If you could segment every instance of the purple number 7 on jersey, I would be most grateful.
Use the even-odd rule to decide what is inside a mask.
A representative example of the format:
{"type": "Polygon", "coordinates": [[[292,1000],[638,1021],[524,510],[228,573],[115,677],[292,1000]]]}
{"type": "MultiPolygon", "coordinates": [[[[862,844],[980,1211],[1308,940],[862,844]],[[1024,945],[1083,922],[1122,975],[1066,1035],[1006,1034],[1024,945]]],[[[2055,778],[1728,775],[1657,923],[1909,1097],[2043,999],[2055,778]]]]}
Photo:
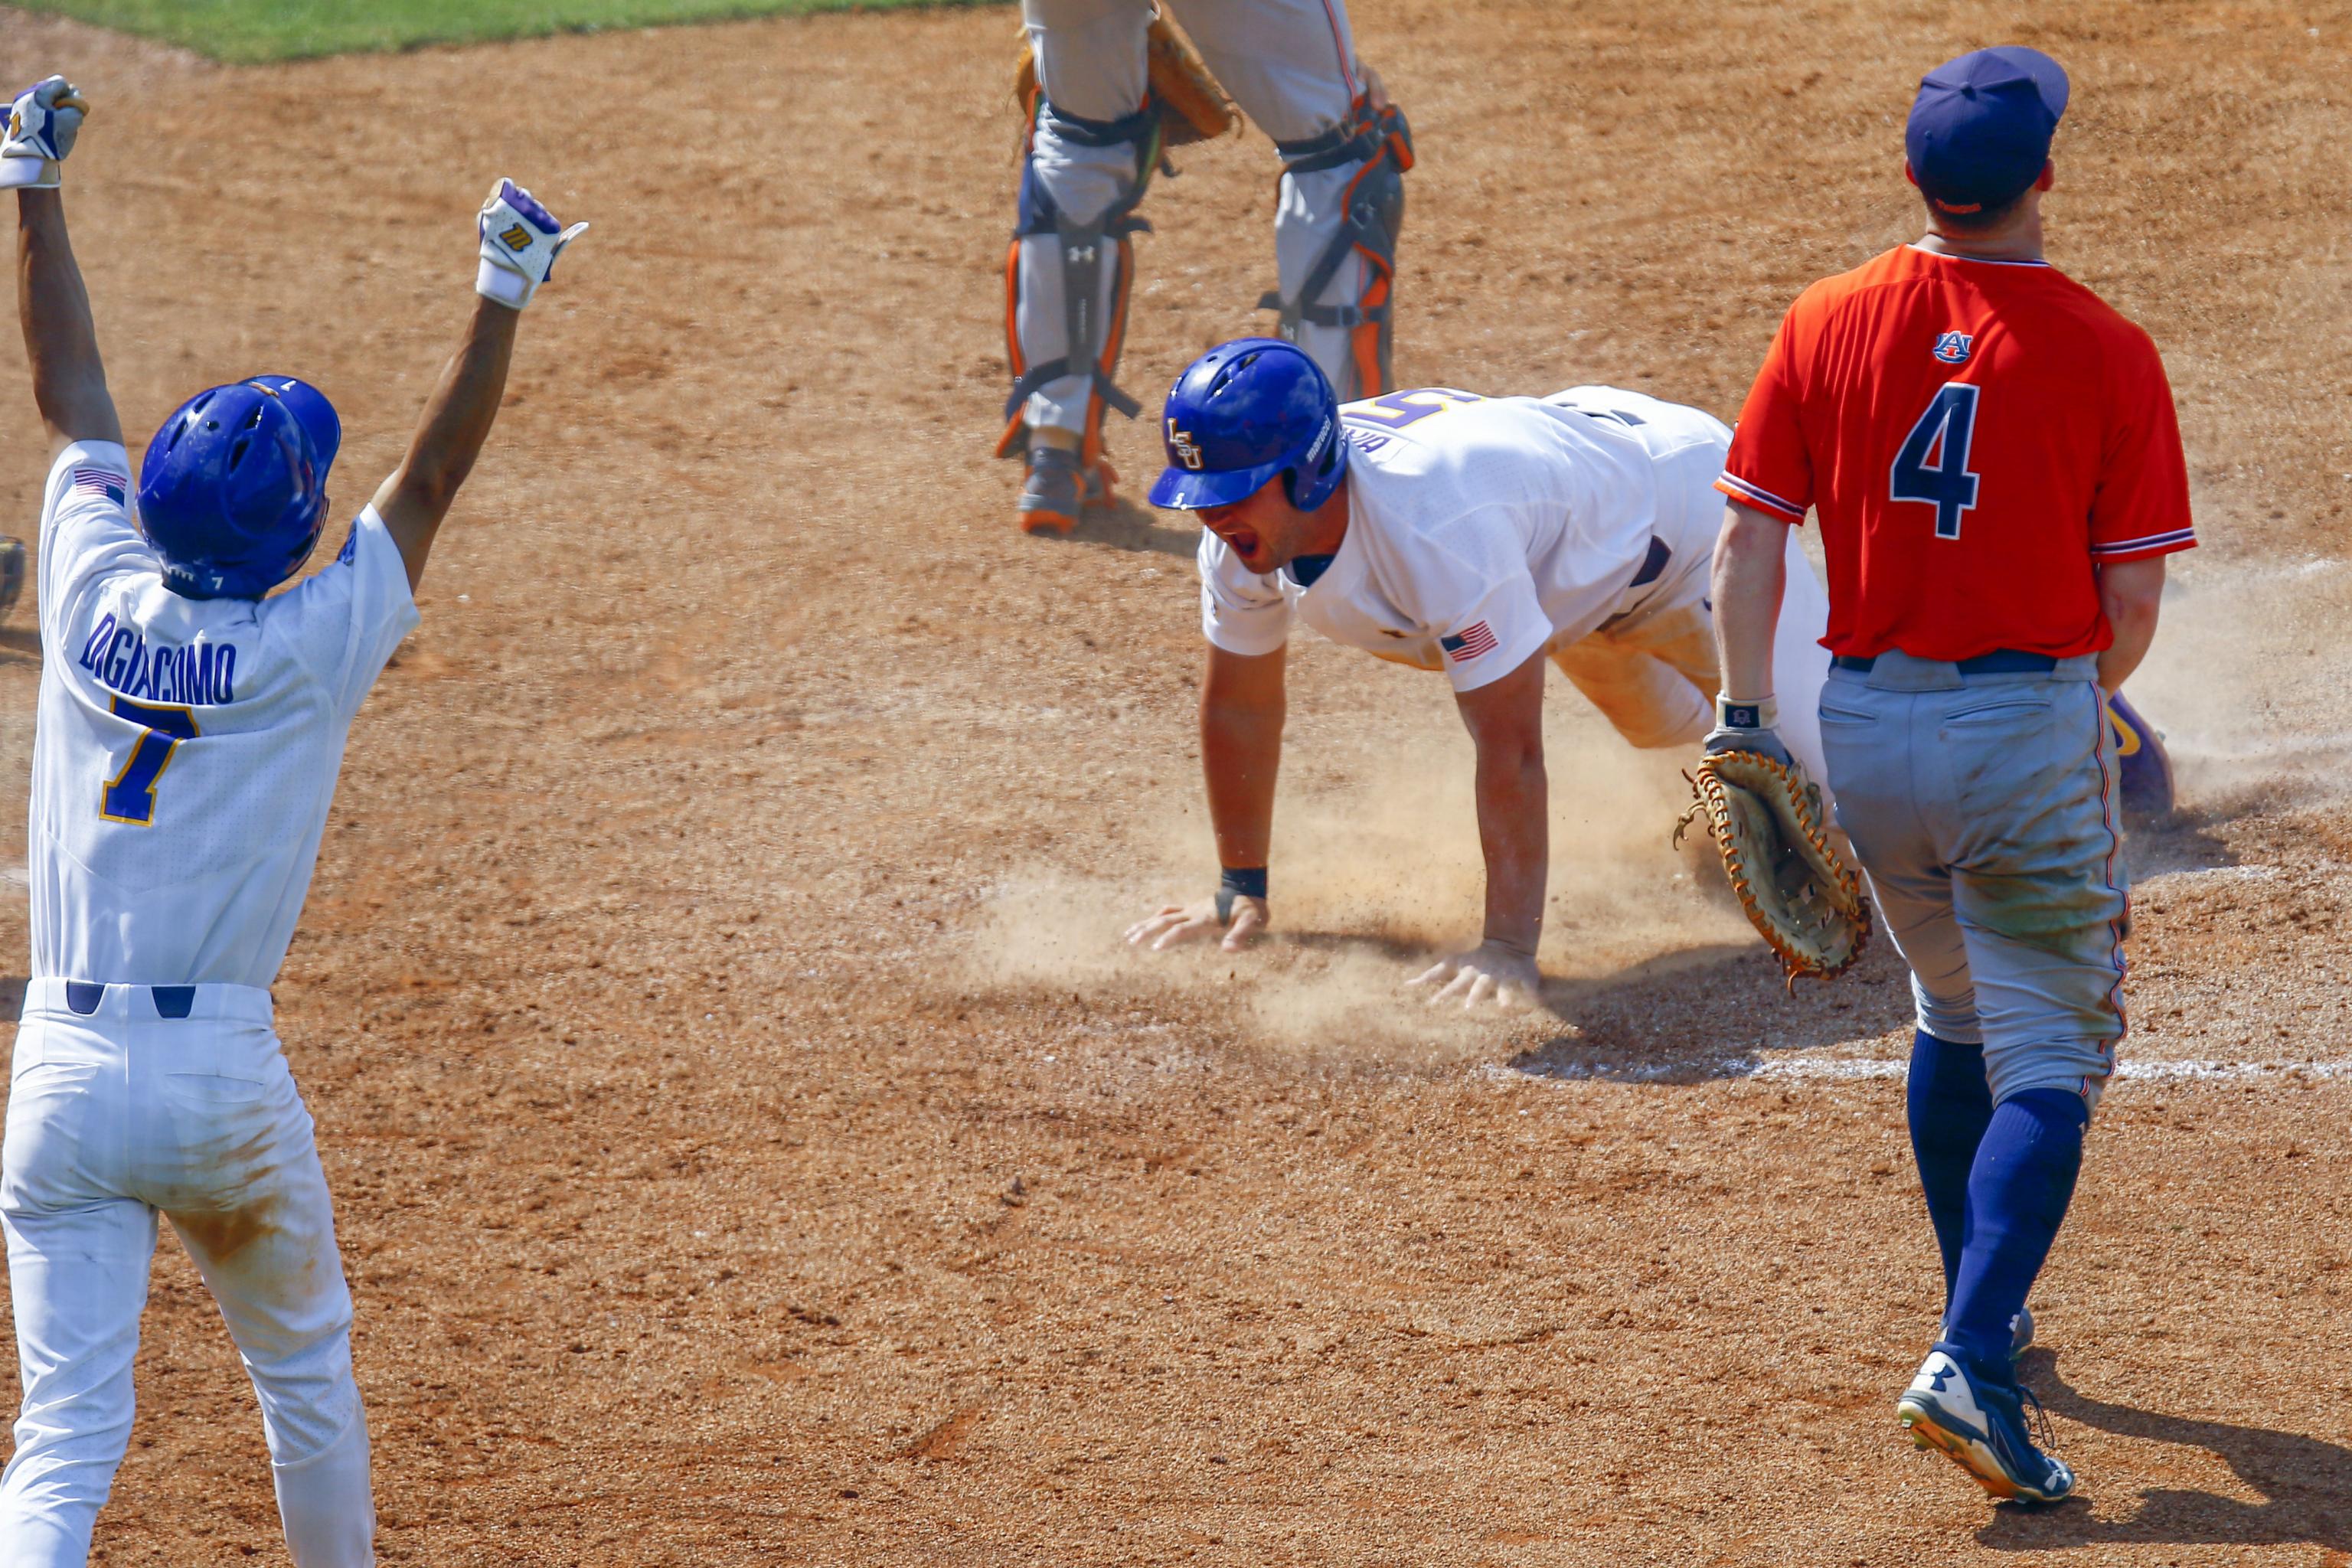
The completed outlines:
{"type": "Polygon", "coordinates": [[[180,741],[196,738],[199,733],[191,708],[138,704],[117,695],[111,697],[110,711],[144,728],[121,770],[102,788],[100,814],[105,820],[142,826],[152,825],[155,805],[155,783],[167,766],[180,741]]]}

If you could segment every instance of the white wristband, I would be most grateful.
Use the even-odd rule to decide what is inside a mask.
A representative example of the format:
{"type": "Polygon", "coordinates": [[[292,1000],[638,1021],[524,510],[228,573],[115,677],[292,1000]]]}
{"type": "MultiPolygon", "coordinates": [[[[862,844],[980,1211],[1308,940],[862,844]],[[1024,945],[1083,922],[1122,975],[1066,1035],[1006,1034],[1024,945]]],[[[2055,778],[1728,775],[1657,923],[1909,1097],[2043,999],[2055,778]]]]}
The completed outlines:
{"type": "Polygon", "coordinates": [[[1777,730],[1779,719],[1777,700],[1769,694],[1759,698],[1734,700],[1727,696],[1718,696],[1717,702],[1717,725],[1722,729],[1752,730],[1777,730]]]}
{"type": "Polygon", "coordinates": [[[520,310],[529,303],[535,290],[530,281],[522,274],[497,264],[485,258],[478,262],[476,288],[478,293],[488,300],[520,310]]]}
{"type": "MultiPolygon", "coordinates": [[[[60,183],[61,162],[30,157],[9,156],[0,159],[0,188],[58,188],[60,183]]],[[[5,118],[5,111],[0,111],[0,118],[5,118]]]]}

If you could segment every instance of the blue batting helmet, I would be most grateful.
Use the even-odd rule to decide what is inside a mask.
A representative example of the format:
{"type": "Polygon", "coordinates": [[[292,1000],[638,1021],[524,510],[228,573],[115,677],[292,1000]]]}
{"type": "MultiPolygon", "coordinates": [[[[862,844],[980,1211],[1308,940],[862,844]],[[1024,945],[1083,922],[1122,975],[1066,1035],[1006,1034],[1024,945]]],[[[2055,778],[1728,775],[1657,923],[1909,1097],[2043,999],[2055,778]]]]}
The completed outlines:
{"type": "Polygon", "coordinates": [[[165,421],[145,450],[136,510],[141,531],[163,559],[166,585],[191,598],[259,598],[301,568],[318,542],[327,508],[326,478],[340,444],[340,421],[323,394],[294,377],[266,375],[210,389],[187,401],[165,421]]]}
{"type": "Polygon", "coordinates": [[[1289,498],[1300,510],[1312,510],[1327,500],[1344,472],[1337,401],[1330,384],[1311,357],[1287,340],[1249,337],[1222,344],[1192,362],[1173,384],[1164,408],[1163,435],[1168,464],[1148,498],[1154,506],[1183,510],[1230,504],[1244,499],[1286,469],[1289,498]]]}

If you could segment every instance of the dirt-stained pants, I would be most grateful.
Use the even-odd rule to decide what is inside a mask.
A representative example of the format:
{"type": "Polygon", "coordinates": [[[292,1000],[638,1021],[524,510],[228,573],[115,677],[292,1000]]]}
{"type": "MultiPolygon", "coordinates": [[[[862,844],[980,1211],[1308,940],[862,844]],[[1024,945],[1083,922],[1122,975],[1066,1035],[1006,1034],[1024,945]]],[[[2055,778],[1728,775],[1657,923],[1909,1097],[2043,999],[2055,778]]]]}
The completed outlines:
{"type": "MultiPolygon", "coordinates": [[[[1546,402],[1640,423],[1630,426],[1650,450],[1658,478],[1656,538],[1672,552],[1656,581],[1630,589],[1619,611],[1594,632],[1551,649],[1552,661],[1633,746],[1643,749],[1696,745],[1711,727],[1719,678],[1709,595],[1712,555],[1724,514],[1724,497],[1713,489],[1730,443],[1730,430],[1701,411],[1613,387],[1576,387],[1550,395],[1546,402]]],[[[1819,640],[1827,628],[1828,601],[1791,529],[1784,593],[1774,651],[1774,676],[1782,741],[1816,782],[1825,777],[1815,710],[1830,661],[1819,640]]]]}
{"type": "Polygon", "coordinates": [[[218,1304],[258,1395],[285,1534],[299,1568],[360,1568],[373,1562],[368,1440],[349,1347],[352,1309],[311,1123],[275,1037],[268,992],[237,985],[194,985],[186,1017],[164,1018],[149,986],[105,985],[88,1014],[76,1011],[62,980],[29,982],[15,1053],[0,1168],[0,1198],[24,1396],[11,1459],[0,1479],[0,1568],[79,1568],[128,1440],[134,1411],[132,1373],[160,1212],[168,1215],[218,1304]]]}
{"type": "Polygon", "coordinates": [[[2095,1109],[2126,1027],[2121,1005],[2128,884],[2117,826],[2117,747],[2089,657],[2062,660],[2053,671],[1964,675],[1952,664],[1896,654],[1881,655],[1870,672],[1832,671],[1820,702],[1836,817],[1850,837],[1893,940],[1911,968],[1919,1029],[1943,1040],[1980,1045],[1995,1104],[2034,1088],[2077,1093],[2095,1109]]]}

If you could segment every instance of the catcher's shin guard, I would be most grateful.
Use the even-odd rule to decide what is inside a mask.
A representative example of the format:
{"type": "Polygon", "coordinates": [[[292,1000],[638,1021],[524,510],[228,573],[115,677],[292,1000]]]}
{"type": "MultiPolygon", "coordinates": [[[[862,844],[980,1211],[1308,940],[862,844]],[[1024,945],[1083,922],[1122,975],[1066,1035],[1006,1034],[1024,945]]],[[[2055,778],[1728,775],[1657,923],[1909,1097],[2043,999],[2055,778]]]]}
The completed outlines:
{"type": "Polygon", "coordinates": [[[1303,326],[1342,330],[1344,348],[1311,348],[1344,402],[1391,390],[1395,254],[1405,206],[1402,174],[1414,165],[1410,127],[1394,105],[1374,110],[1360,98],[1340,125],[1317,138],[1276,144],[1284,161],[1283,182],[1295,185],[1301,176],[1354,165],[1354,173],[1341,192],[1339,224],[1293,291],[1271,290],[1260,299],[1259,309],[1279,311],[1278,335],[1299,342],[1303,326]],[[1325,294],[1351,256],[1362,261],[1361,284],[1354,300],[1323,303],[1325,294]]]}
{"type": "Polygon", "coordinates": [[[1086,405],[1080,434],[1080,466],[1091,484],[1102,483],[1101,426],[1106,406],[1134,418],[1141,405],[1115,384],[1134,275],[1133,235],[1150,227],[1136,212],[1161,155],[1158,112],[1151,105],[1116,122],[1087,121],[1057,112],[1041,98],[1033,114],[1030,152],[1024,162],[1015,231],[1006,264],[1008,356],[1014,381],[1004,405],[1005,425],[997,447],[999,457],[1022,457],[1029,446],[1030,405],[1035,395],[1073,377],[1084,378],[1086,405]],[[1057,140],[1067,146],[1094,149],[1132,148],[1132,170],[1122,168],[1119,193],[1092,222],[1076,223],[1057,205],[1040,174],[1034,146],[1036,127],[1048,123],[1057,140]],[[1033,268],[1055,268],[1060,305],[1057,320],[1036,305],[1046,291],[1033,268]],[[1024,295],[1034,307],[1024,313],[1024,295]]]}

